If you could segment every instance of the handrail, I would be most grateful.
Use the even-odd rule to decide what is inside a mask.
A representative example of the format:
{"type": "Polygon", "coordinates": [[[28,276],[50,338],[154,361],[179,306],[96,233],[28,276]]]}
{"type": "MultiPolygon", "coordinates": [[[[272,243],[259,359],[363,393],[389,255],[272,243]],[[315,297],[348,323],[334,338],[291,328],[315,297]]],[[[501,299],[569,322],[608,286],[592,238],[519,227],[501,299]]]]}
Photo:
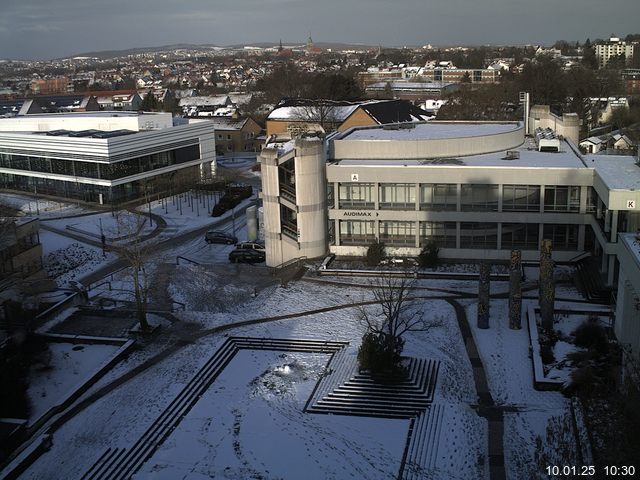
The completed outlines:
{"type": "Polygon", "coordinates": [[[579,261],[585,258],[587,258],[591,256],[591,252],[587,251],[579,254],[567,261],[569,262],[566,263],[574,263],[579,261]]]}
{"type": "Polygon", "coordinates": [[[277,272],[281,271],[286,268],[297,264],[307,259],[306,255],[301,257],[297,257],[293,259],[291,259],[278,265],[274,267],[269,267],[269,271],[271,275],[275,275],[277,272]]]}
{"type": "Polygon", "coordinates": [[[177,256],[176,259],[176,265],[180,265],[179,261],[181,259],[196,265],[200,265],[200,263],[198,262],[182,256],[177,256]]]}
{"type": "Polygon", "coordinates": [[[181,306],[182,307],[182,311],[185,311],[186,309],[186,304],[172,299],[171,301],[172,305],[172,312],[173,310],[173,304],[177,304],[181,306]]]}
{"type": "Polygon", "coordinates": [[[110,291],[112,290],[112,286],[111,281],[106,280],[96,285],[90,284],[88,288],[86,288],[90,291],[104,285],[108,285],[110,291]]]}

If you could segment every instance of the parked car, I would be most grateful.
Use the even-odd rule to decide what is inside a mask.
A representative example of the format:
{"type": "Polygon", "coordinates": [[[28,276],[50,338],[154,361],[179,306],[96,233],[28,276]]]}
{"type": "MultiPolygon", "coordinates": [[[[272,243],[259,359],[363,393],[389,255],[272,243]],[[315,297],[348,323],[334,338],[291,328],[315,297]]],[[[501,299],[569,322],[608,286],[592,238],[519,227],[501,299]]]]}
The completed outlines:
{"type": "Polygon", "coordinates": [[[230,262],[235,263],[260,263],[265,261],[265,253],[257,250],[245,249],[234,249],[229,254],[229,258],[230,262]]]}
{"type": "Polygon", "coordinates": [[[265,246],[263,243],[259,242],[252,242],[246,241],[248,242],[241,242],[237,244],[236,245],[236,249],[253,250],[264,252],[265,252],[265,246]]]}
{"type": "Polygon", "coordinates": [[[239,240],[233,235],[222,231],[212,230],[208,230],[205,235],[205,241],[210,244],[213,243],[218,243],[231,245],[232,244],[236,244],[239,240]]]}

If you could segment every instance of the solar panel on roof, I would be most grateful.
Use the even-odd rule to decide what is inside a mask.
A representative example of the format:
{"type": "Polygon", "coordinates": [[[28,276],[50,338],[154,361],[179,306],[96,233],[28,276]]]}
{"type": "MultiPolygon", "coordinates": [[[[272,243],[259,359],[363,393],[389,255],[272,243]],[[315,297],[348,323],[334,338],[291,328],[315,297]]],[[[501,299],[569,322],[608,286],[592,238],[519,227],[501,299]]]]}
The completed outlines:
{"type": "Polygon", "coordinates": [[[49,136],[61,136],[66,135],[70,133],[68,130],[60,129],[58,130],[53,130],[46,132],[46,135],[49,136]]]}
{"type": "Polygon", "coordinates": [[[71,137],[88,137],[100,132],[99,130],[91,129],[90,130],[86,130],[69,132],[68,136],[71,137]]]}
{"type": "Polygon", "coordinates": [[[137,132],[134,131],[121,129],[120,130],[108,131],[100,131],[90,136],[93,138],[101,138],[99,139],[112,138],[132,134],[137,132]]]}

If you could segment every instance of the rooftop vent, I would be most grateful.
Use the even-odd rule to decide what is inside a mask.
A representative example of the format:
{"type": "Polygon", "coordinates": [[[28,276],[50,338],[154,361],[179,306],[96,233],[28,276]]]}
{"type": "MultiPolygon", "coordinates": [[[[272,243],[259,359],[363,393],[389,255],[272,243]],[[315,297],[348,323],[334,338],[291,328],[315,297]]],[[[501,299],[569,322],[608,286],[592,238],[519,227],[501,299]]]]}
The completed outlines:
{"type": "Polygon", "coordinates": [[[516,150],[510,150],[506,152],[506,156],[501,159],[505,160],[515,160],[520,158],[520,152],[516,150]]]}

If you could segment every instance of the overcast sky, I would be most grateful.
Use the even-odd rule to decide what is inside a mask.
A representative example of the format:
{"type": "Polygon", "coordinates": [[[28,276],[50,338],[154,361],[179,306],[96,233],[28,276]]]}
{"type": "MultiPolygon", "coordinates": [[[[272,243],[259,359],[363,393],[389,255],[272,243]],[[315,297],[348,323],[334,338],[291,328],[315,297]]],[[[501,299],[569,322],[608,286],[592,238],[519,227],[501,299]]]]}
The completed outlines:
{"type": "Polygon", "coordinates": [[[262,42],[302,43],[311,34],[315,42],[338,42],[390,46],[415,45],[550,44],[559,39],[583,41],[587,38],[607,38],[612,33],[623,36],[629,33],[640,33],[640,0],[321,0],[0,0],[0,58],[27,59],[46,59],[70,56],[83,52],[185,43],[202,43],[222,45],[262,42]]]}

